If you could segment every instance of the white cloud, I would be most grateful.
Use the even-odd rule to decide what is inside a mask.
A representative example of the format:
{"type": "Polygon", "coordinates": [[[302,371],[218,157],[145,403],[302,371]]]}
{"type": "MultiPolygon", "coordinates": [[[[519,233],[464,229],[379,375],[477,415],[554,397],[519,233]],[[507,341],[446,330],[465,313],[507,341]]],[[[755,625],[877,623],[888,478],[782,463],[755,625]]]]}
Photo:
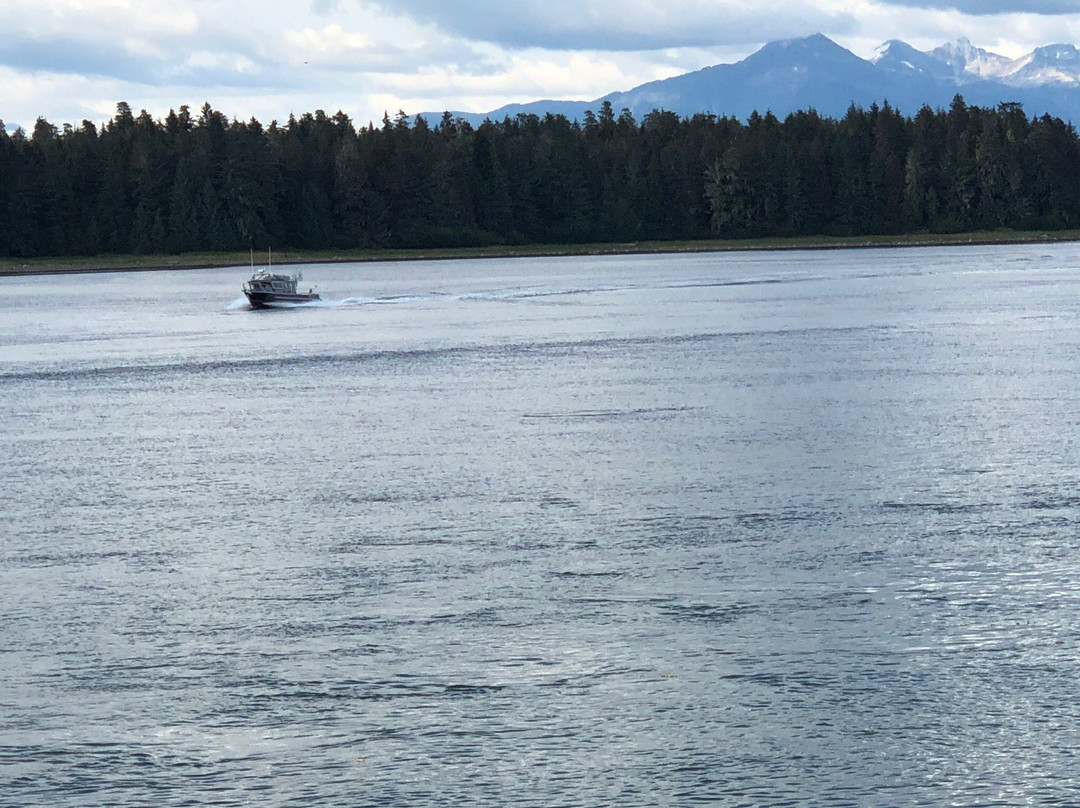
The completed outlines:
{"type": "Polygon", "coordinates": [[[128,0],[6,0],[0,7],[0,26],[10,33],[19,33],[41,39],[62,38],[76,34],[85,38],[104,36],[115,39],[117,32],[149,36],[164,35],[175,37],[191,36],[198,32],[199,16],[190,8],[180,7],[166,0],[141,0],[135,3],[128,0]]]}
{"type": "Polygon", "coordinates": [[[553,58],[551,54],[536,53],[529,56],[514,56],[504,69],[492,75],[477,75],[434,67],[412,75],[399,75],[388,78],[386,86],[405,96],[423,101],[429,106],[440,101],[447,91],[464,98],[500,99],[514,97],[592,98],[602,94],[620,81],[625,72],[616,61],[608,57],[583,54],[571,54],[564,60],[553,58]]]}
{"type": "Polygon", "coordinates": [[[421,72],[433,66],[468,67],[479,74],[484,74],[484,58],[468,43],[450,40],[436,32],[413,33],[396,41],[380,36],[373,36],[367,31],[348,29],[337,23],[332,23],[319,28],[310,27],[282,32],[280,51],[289,64],[336,73],[410,73],[421,72]]]}
{"type": "Polygon", "coordinates": [[[397,0],[382,7],[435,25],[461,37],[495,43],[508,48],[540,48],[562,50],[653,50],[670,47],[696,47],[729,44],[749,38],[757,41],[803,35],[821,30],[841,31],[854,27],[855,21],[841,3],[816,2],[809,0],[746,2],[742,0],[671,0],[662,4],[645,0],[520,0],[512,4],[501,0],[473,0],[467,4],[436,0],[397,0]]]}
{"type": "Polygon", "coordinates": [[[1080,42],[1080,14],[1069,17],[1055,17],[1014,14],[972,17],[953,9],[930,9],[916,13],[911,9],[898,6],[868,3],[860,15],[861,26],[857,36],[835,36],[836,41],[864,58],[869,58],[885,39],[898,38],[921,50],[928,50],[965,36],[978,46],[1011,58],[1019,57],[1040,45],[1062,42],[1080,42]]]}
{"type": "Polygon", "coordinates": [[[371,38],[362,34],[348,32],[337,24],[330,24],[319,30],[309,27],[299,31],[286,31],[283,35],[286,45],[307,54],[317,54],[325,58],[339,58],[352,52],[362,52],[371,49],[373,42],[371,38]]]}
{"type": "Polygon", "coordinates": [[[0,77],[4,87],[0,119],[30,127],[39,114],[56,123],[109,119],[119,99],[159,116],[185,103],[196,109],[206,100],[230,116],[268,121],[321,108],[330,112],[341,109],[359,121],[380,120],[384,111],[449,109],[485,111],[510,103],[549,98],[588,100],[649,81],[744,57],[768,41],[821,32],[866,57],[885,39],[901,38],[924,50],[960,36],[1005,55],[1017,56],[1039,45],[1080,39],[1080,0],[978,0],[834,0],[666,0],[524,0],[511,4],[501,0],[313,0],[310,4],[269,0],[1,0],[0,77]],[[970,14],[955,9],[968,2],[970,14]]]}
{"type": "Polygon", "coordinates": [[[907,7],[949,9],[972,15],[1029,14],[1047,16],[1066,15],[1080,13],[1080,0],[892,0],[893,4],[907,7]]]}

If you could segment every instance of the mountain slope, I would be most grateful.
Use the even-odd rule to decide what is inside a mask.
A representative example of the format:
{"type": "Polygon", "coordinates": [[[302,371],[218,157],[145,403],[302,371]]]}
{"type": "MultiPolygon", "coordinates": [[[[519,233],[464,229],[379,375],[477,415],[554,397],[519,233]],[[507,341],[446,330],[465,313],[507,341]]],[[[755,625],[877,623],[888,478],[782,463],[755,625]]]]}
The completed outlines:
{"type": "Polygon", "coordinates": [[[1080,88],[1080,52],[1073,45],[1059,44],[1039,48],[1026,56],[1012,62],[1009,69],[1003,76],[1003,80],[1013,86],[1023,87],[1042,86],[1054,84],[1080,88]]]}
{"type": "MultiPolygon", "coordinates": [[[[804,39],[774,42],[738,63],[711,67],[689,74],[647,84],[624,93],[614,93],[600,100],[610,100],[616,111],[627,107],[639,118],[656,107],[688,116],[698,112],[745,117],[755,110],[784,114],[795,109],[812,107],[825,114],[843,114],[851,103],[876,96],[883,85],[881,71],[820,34],[804,39]]],[[[885,94],[894,88],[886,79],[885,94]]]]}
{"type": "Polygon", "coordinates": [[[916,75],[940,81],[950,81],[953,76],[953,70],[947,62],[928,53],[919,51],[908,44],[899,40],[890,40],[879,47],[872,62],[880,69],[902,76],[916,75]]]}
{"type": "MultiPolygon", "coordinates": [[[[623,92],[615,92],[590,101],[542,101],[510,105],[485,113],[455,112],[451,114],[479,125],[485,118],[500,120],[520,114],[561,114],[580,121],[588,110],[597,111],[605,100],[611,103],[616,113],[627,108],[639,121],[652,110],[668,110],[684,117],[705,113],[746,118],[752,111],[770,111],[782,118],[797,110],[814,109],[828,117],[841,117],[852,104],[864,107],[887,102],[907,115],[914,115],[923,105],[945,109],[959,92],[969,104],[994,107],[1003,102],[1021,102],[1029,115],[1049,114],[1080,123],[1080,51],[1070,45],[1049,45],[1015,61],[975,47],[963,39],[925,53],[895,39],[883,44],[873,61],[862,59],[819,33],[806,38],[772,42],[740,62],[713,66],[672,78],[650,82],[623,92]]],[[[430,121],[438,121],[443,113],[420,113],[430,121]]]]}
{"type": "Polygon", "coordinates": [[[998,79],[1008,71],[1011,63],[1008,58],[976,47],[966,38],[961,38],[952,43],[948,43],[930,51],[927,55],[939,61],[951,69],[953,79],[958,85],[980,79],[998,79]]]}

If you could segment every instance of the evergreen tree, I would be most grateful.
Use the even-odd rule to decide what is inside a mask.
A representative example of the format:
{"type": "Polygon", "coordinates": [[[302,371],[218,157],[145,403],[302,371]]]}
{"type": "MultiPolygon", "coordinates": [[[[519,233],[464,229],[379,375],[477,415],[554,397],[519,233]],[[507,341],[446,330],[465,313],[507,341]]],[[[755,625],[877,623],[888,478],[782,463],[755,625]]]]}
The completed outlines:
{"type": "Polygon", "coordinates": [[[891,233],[909,231],[1080,226],[1080,142],[1074,127],[1048,115],[1031,121],[1016,103],[980,109],[957,96],[946,111],[924,107],[909,119],[888,104],[852,108],[839,120],[799,111],[780,122],[772,114],[752,114],[746,121],[700,114],[687,119],[658,109],[638,123],[626,108],[617,115],[608,101],[576,122],[559,115],[521,115],[475,127],[446,113],[434,128],[403,113],[357,129],[345,113],[290,116],[286,124],[232,121],[206,103],[195,117],[185,105],[159,121],[122,103],[106,125],[56,126],[41,118],[29,134],[0,127],[0,254],[11,256],[240,249],[464,245],[503,243],[659,240],[782,235],[891,233]]]}

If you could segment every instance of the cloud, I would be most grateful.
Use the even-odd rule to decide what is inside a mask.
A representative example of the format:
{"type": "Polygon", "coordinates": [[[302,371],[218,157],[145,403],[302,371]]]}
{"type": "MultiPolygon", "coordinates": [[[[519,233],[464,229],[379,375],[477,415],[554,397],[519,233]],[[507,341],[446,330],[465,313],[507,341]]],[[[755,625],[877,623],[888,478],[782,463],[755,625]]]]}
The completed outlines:
{"type": "Polygon", "coordinates": [[[41,0],[32,4],[24,0],[6,0],[0,8],[0,28],[8,33],[0,40],[0,64],[21,71],[39,74],[65,74],[116,79],[163,86],[186,76],[203,75],[210,53],[229,54],[218,63],[248,84],[255,67],[255,51],[242,37],[203,25],[195,11],[156,0],[129,3],[125,0],[41,0]]]}
{"type": "Polygon", "coordinates": [[[134,43],[125,46],[109,45],[64,37],[59,37],[47,41],[24,39],[0,41],[0,64],[27,73],[43,75],[55,74],[112,79],[155,87],[180,85],[231,86],[252,88],[295,85],[296,81],[285,68],[258,64],[248,55],[234,51],[208,50],[191,50],[182,54],[157,52],[152,49],[143,50],[134,43]]]}
{"type": "Polygon", "coordinates": [[[282,45],[281,52],[286,53],[291,64],[337,73],[412,73],[436,66],[443,68],[465,67],[482,75],[491,71],[491,62],[468,43],[452,41],[440,35],[403,38],[405,45],[372,36],[368,31],[347,29],[336,22],[319,28],[310,27],[284,31],[281,35],[282,45]]]}
{"type": "Polygon", "coordinates": [[[5,38],[0,41],[0,63],[10,67],[33,72],[52,72],[99,76],[121,77],[131,75],[146,75],[146,65],[144,59],[134,57],[114,47],[104,47],[97,43],[82,41],[65,36],[44,40],[36,40],[24,38],[5,38]]]}
{"type": "Polygon", "coordinates": [[[401,0],[379,5],[389,13],[407,14],[418,21],[435,25],[453,35],[510,48],[539,48],[558,50],[622,51],[709,46],[800,36],[822,31],[841,33],[852,30],[856,20],[847,10],[832,11],[811,0],[788,2],[769,0],[753,4],[732,0],[672,0],[663,4],[648,0],[521,0],[515,4],[499,0],[477,0],[465,4],[443,0],[401,0]]]}
{"type": "Polygon", "coordinates": [[[1054,16],[1080,13],[1080,0],[891,0],[890,4],[909,8],[955,10],[965,14],[976,16],[987,16],[1007,14],[1031,14],[1043,16],[1054,16]]]}
{"type": "Polygon", "coordinates": [[[467,109],[481,111],[544,97],[590,99],[653,80],[743,58],[768,41],[822,33],[865,56],[886,38],[901,38],[925,50],[964,35],[980,46],[1016,57],[1038,45],[1080,39],[1080,0],[643,0],[373,0],[16,0],[0,0],[0,84],[4,89],[0,115],[11,124],[31,125],[38,114],[54,121],[109,119],[120,99],[158,116],[185,103],[197,109],[206,100],[229,116],[267,120],[319,109],[342,110],[360,120],[381,119],[384,110],[467,109]]]}
{"type": "Polygon", "coordinates": [[[63,74],[100,77],[156,86],[195,84],[244,87],[297,87],[348,74],[414,73],[432,66],[454,66],[481,74],[495,70],[488,58],[466,42],[404,18],[378,18],[363,10],[337,15],[333,4],[323,3],[334,21],[292,7],[266,8],[255,0],[236,0],[224,7],[199,0],[176,0],[159,16],[153,7],[168,0],[40,0],[40,7],[29,0],[0,1],[0,29],[8,32],[0,41],[0,66],[44,75],[63,74]]]}
{"type": "Polygon", "coordinates": [[[185,37],[197,34],[200,19],[194,11],[163,0],[52,0],[5,0],[0,5],[0,30],[5,30],[5,39],[25,35],[37,40],[47,40],[69,36],[107,43],[129,38],[143,39],[160,36],[185,37]]]}

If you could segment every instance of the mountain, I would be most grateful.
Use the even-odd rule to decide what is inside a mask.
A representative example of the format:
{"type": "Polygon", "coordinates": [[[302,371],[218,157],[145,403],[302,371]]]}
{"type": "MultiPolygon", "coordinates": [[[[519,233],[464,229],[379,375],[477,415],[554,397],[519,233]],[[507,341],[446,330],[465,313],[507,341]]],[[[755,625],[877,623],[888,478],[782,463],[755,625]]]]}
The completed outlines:
{"type": "Polygon", "coordinates": [[[606,96],[616,111],[627,107],[638,119],[656,107],[687,116],[699,112],[746,117],[755,110],[787,111],[810,107],[829,114],[843,114],[854,99],[873,96],[884,84],[886,91],[900,90],[873,65],[821,35],[803,39],[773,42],[737,64],[714,66],[689,74],[646,84],[629,91],[606,96]]]}
{"type": "Polygon", "coordinates": [[[1002,77],[1009,71],[1010,59],[974,46],[967,38],[960,38],[954,42],[943,45],[926,54],[951,69],[953,79],[959,86],[979,79],[993,79],[1002,77]]]}
{"type": "Polygon", "coordinates": [[[948,67],[955,82],[960,86],[978,78],[998,81],[1010,87],[1038,87],[1052,85],[1080,87],[1080,54],[1074,46],[1069,44],[1055,44],[1038,48],[1031,53],[1016,59],[1012,59],[975,47],[967,40],[962,38],[953,43],[941,46],[925,54],[932,62],[948,67]]]}
{"type": "MultiPolygon", "coordinates": [[[[841,118],[852,104],[864,107],[887,102],[906,115],[914,115],[923,105],[946,109],[958,92],[972,105],[995,107],[1002,102],[1020,102],[1029,115],[1049,114],[1080,123],[1080,51],[1068,44],[1045,46],[1015,60],[976,47],[964,38],[926,52],[895,39],[883,44],[871,60],[862,59],[821,34],[804,38],[771,42],[738,63],[717,65],[586,101],[541,101],[509,105],[485,113],[451,112],[475,125],[487,118],[498,121],[521,114],[559,114],[582,121],[587,110],[596,111],[608,100],[617,113],[627,108],[638,121],[655,109],[670,111],[686,118],[701,113],[747,118],[753,111],[771,111],[781,118],[797,110],[814,109],[823,115],[841,118]]],[[[433,123],[440,120],[443,113],[419,113],[433,123]]]]}
{"type": "Polygon", "coordinates": [[[1023,87],[1057,84],[1072,87],[1080,87],[1080,54],[1074,45],[1061,44],[1042,47],[1010,64],[1010,69],[1003,77],[1004,81],[1012,86],[1023,87]]]}
{"type": "Polygon", "coordinates": [[[880,69],[899,75],[917,75],[921,77],[947,82],[953,78],[954,72],[950,63],[932,54],[919,51],[901,40],[889,40],[878,48],[872,62],[880,69]]]}

